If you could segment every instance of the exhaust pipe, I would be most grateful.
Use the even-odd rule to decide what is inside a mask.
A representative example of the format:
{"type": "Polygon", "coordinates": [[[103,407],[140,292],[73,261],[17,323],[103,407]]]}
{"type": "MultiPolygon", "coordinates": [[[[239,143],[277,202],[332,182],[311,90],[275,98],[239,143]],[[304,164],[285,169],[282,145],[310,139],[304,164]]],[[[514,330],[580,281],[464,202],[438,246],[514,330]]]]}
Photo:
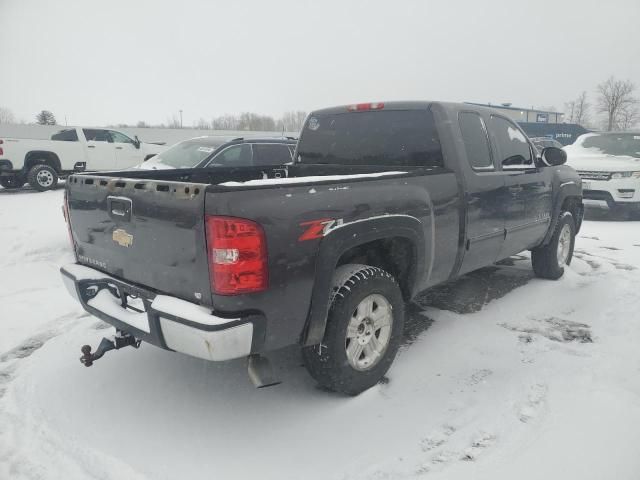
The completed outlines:
{"type": "Polygon", "coordinates": [[[248,374],[250,379],[256,388],[262,388],[279,384],[282,382],[278,379],[277,379],[273,371],[272,365],[268,359],[258,354],[252,354],[248,356],[248,374]]]}

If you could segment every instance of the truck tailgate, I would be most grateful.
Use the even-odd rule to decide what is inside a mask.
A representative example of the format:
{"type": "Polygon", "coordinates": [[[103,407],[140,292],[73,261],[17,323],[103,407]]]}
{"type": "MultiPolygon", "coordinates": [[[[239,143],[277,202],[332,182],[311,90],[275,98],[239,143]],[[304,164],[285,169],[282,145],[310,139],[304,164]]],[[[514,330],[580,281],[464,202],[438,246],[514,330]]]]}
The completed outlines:
{"type": "Polygon", "coordinates": [[[161,292],[166,292],[189,301],[207,304],[211,302],[204,223],[205,184],[166,181],[119,178],[105,176],[73,175],[67,180],[67,194],[70,221],[79,262],[133,283],[161,292]]]}

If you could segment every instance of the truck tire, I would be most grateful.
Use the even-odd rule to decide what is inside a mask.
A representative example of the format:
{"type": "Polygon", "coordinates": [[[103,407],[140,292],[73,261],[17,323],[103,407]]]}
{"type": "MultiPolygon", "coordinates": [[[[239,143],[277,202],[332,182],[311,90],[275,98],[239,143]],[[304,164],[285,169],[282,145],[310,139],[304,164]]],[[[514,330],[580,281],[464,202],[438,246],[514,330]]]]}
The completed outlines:
{"type": "Polygon", "coordinates": [[[0,186],[6,189],[15,189],[20,188],[25,184],[24,179],[20,176],[17,175],[12,177],[0,177],[0,186]]]}
{"type": "Polygon", "coordinates": [[[334,284],[325,335],[321,344],[303,348],[304,364],[311,375],[319,384],[330,390],[350,395],[356,395],[373,386],[381,380],[395,358],[402,337],[404,322],[404,302],[400,288],[394,277],[384,270],[373,266],[349,264],[338,268],[334,276],[334,284]]]}
{"type": "Polygon", "coordinates": [[[555,280],[560,278],[564,272],[564,266],[570,264],[572,259],[575,240],[575,223],[571,212],[561,212],[553,235],[549,243],[545,246],[536,248],[532,250],[532,264],[534,272],[538,277],[542,278],[555,280]]]}
{"type": "Polygon", "coordinates": [[[41,192],[55,188],[58,182],[58,176],[56,171],[48,165],[43,164],[39,164],[32,167],[27,174],[27,180],[30,186],[36,190],[41,191],[41,192]]]}

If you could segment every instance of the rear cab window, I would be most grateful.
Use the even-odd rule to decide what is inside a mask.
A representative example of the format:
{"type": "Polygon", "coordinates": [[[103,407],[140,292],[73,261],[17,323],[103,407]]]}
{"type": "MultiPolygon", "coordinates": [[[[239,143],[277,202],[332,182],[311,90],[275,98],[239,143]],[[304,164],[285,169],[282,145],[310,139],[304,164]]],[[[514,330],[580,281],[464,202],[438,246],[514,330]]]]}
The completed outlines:
{"type": "Polygon", "coordinates": [[[339,113],[313,114],[307,119],[300,138],[298,150],[298,159],[299,163],[316,164],[369,165],[385,165],[403,167],[417,166],[430,167],[443,167],[443,156],[433,114],[427,109],[419,110],[383,110],[339,113]]]}
{"type": "Polygon", "coordinates": [[[487,130],[481,116],[475,112],[460,112],[458,117],[460,128],[468,162],[473,169],[478,170],[494,170],[494,166],[491,155],[487,130]]]}
{"type": "Polygon", "coordinates": [[[78,137],[77,133],[75,129],[68,129],[66,130],[62,130],[51,136],[51,140],[58,141],[71,141],[73,142],[78,141],[78,137]]]}

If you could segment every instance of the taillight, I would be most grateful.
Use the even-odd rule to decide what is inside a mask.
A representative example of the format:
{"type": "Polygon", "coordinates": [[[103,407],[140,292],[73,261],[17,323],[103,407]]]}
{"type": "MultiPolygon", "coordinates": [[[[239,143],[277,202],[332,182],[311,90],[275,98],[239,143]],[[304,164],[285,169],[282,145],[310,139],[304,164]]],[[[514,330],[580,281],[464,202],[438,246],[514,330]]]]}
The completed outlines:
{"type": "Polygon", "coordinates": [[[232,295],[257,292],[265,290],[268,285],[267,247],[263,229],[258,223],[245,219],[232,217],[214,216],[206,216],[206,235],[211,288],[212,292],[223,295],[232,295]]]}
{"type": "Polygon", "coordinates": [[[363,103],[346,106],[348,111],[363,111],[376,110],[380,110],[384,108],[384,103],[380,102],[373,103],[363,103]]]}
{"type": "Polygon", "coordinates": [[[0,155],[3,155],[4,153],[4,152],[1,146],[0,149],[0,155]]]}

